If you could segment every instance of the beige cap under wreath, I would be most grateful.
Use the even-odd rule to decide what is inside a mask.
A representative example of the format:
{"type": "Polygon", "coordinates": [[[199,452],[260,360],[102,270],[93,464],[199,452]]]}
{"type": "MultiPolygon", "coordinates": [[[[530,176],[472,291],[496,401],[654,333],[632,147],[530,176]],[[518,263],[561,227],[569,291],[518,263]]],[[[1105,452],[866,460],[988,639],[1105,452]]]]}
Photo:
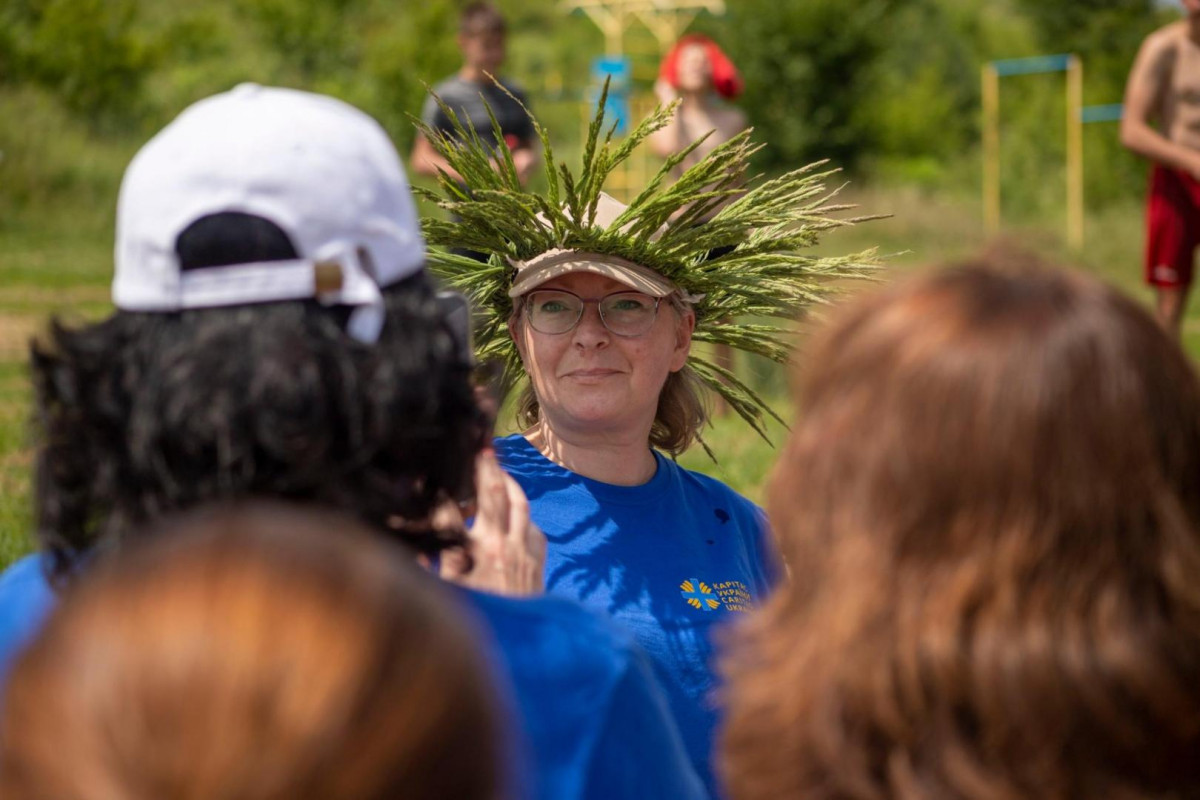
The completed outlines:
{"type": "MultiPolygon", "coordinates": [[[[651,296],[665,297],[680,290],[671,281],[652,269],[614,255],[571,249],[552,249],[525,261],[512,261],[517,270],[509,295],[514,298],[522,296],[553,278],[572,273],[591,273],[603,275],[651,296]]],[[[608,228],[628,207],[606,193],[600,192],[597,203],[595,221],[597,227],[608,228]]],[[[660,231],[650,238],[658,238],[660,231]]]]}

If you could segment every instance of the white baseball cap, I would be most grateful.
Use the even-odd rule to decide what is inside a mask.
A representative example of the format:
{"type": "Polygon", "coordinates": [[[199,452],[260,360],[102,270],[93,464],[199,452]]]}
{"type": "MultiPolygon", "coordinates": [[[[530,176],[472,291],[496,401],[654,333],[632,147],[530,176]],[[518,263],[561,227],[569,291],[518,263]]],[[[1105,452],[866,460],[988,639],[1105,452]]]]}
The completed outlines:
{"type": "Polygon", "coordinates": [[[327,304],[354,306],[347,331],[360,340],[375,341],[384,322],[381,288],[422,271],[426,254],[413,199],[399,156],[383,128],[367,114],[335,98],[294,90],[246,84],[193,104],[145,145],[125,171],[118,204],[113,301],[120,310],[157,312],[313,298],[327,304]],[[177,254],[178,237],[204,217],[231,212],[250,215],[269,221],[289,237],[298,259],[186,269],[177,254]]]}

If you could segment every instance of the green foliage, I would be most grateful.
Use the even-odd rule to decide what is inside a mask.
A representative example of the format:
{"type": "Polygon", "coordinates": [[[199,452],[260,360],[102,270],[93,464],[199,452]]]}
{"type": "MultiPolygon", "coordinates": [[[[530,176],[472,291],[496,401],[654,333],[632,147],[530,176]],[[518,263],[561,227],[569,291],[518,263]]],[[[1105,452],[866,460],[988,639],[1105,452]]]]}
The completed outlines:
{"type": "Polygon", "coordinates": [[[38,225],[37,216],[44,215],[60,218],[55,209],[71,209],[71,225],[91,231],[107,230],[110,237],[120,174],[133,150],[133,143],[125,140],[116,141],[96,136],[65,107],[59,98],[35,85],[0,92],[0,230],[27,230],[38,225]]]}
{"type": "Polygon", "coordinates": [[[1128,66],[1128,56],[1135,51],[1146,34],[1175,16],[1155,0],[1091,0],[1087,2],[1049,3],[1042,0],[1017,0],[1017,5],[1033,22],[1042,45],[1056,52],[1075,52],[1086,58],[1092,71],[1097,73],[1103,82],[1123,83],[1128,66]]]}
{"type": "Polygon", "coordinates": [[[235,6],[252,23],[260,27],[267,42],[278,52],[304,82],[311,82],[326,73],[335,73],[358,60],[355,53],[359,29],[356,18],[363,10],[362,0],[235,0],[235,6]]]}
{"type": "Polygon", "coordinates": [[[405,5],[403,14],[386,2],[377,24],[371,26],[364,37],[361,76],[370,76],[372,97],[362,104],[380,119],[400,145],[402,152],[407,152],[416,133],[407,115],[419,113],[426,94],[425,88],[453,73],[462,64],[455,41],[456,21],[450,2],[405,5]]]}
{"type": "MultiPolygon", "coordinates": [[[[109,215],[125,157],[189,103],[247,80],[312,89],[344,98],[378,117],[405,153],[415,133],[407,115],[420,109],[426,88],[457,69],[459,58],[454,37],[459,0],[108,0],[4,0],[0,13],[0,227],[18,225],[42,209],[67,203],[94,220],[109,215]]],[[[1086,103],[1118,102],[1135,49],[1143,36],[1175,14],[1150,0],[1096,0],[1052,3],[1039,0],[737,0],[720,19],[705,15],[696,23],[725,46],[746,76],[747,92],[740,102],[766,147],[755,156],[758,165],[773,173],[824,158],[857,173],[888,181],[972,193],[978,191],[979,67],[988,60],[1071,50],[1084,56],[1086,103]]],[[[536,110],[563,149],[572,153],[582,139],[581,105],[592,59],[603,51],[603,37],[584,15],[565,15],[557,0],[499,0],[511,20],[509,73],[527,87],[536,110]]],[[[1062,81],[1055,75],[1004,80],[1004,216],[1044,217],[1062,204],[1062,81]]],[[[1095,207],[1142,193],[1145,165],[1120,147],[1113,124],[1097,124],[1086,131],[1086,198],[1095,207]]],[[[635,31],[625,39],[635,62],[635,84],[647,89],[657,60],[649,33],[635,31]]]]}
{"type": "Polygon", "coordinates": [[[742,101],[761,137],[771,145],[760,157],[769,169],[826,158],[843,167],[854,168],[877,140],[869,109],[864,108],[863,96],[870,95],[874,63],[886,49],[889,28],[904,0],[856,0],[848,13],[846,0],[807,0],[803,2],[780,2],[776,0],[743,0],[729,4],[727,18],[703,20],[702,25],[723,45],[742,72],[747,87],[742,101]]]}
{"type": "Polygon", "coordinates": [[[9,69],[0,71],[4,83],[27,80],[41,85],[55,92],[71,110],[90,117],[106,120],[134,114],[139,110],[139,87],[146,73],[154,68],[159,56],[154,43],[141,33],[138,0],[15,0],[8,5],[0,20],[7,32],[0,41],[0,57],[9,69]]]}
{"type": "Polygon", "coordinates": [[[29,459],[22,454],[27,444],[25,429],[25,413],[29,394],[22,365],[6,359],[0,349],[0,565],[5,565],[30,548],[27,533],[33,529],[28,496],[30,478],[29,459]]]}

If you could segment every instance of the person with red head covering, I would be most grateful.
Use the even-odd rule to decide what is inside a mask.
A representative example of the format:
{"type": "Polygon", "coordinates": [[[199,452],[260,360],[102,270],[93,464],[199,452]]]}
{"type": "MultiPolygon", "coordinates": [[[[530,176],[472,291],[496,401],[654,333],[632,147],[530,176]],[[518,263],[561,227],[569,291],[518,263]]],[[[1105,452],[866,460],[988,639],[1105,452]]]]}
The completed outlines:
{"type": "MultiPolygon", "coordinates": [[[[680,63],[685,51],[691,48],[695,51],[702,50],[706,59],[712,89],[727,100],[733,100],[743,91],[744,85],[739,73],[730,59],[713,40],[702,34],[686,34],[676,43],[664,58],[659,68],[659,78],[678,90],[680,77],[680,63]]],[[[688,52],[688,58],[698,58],[698,52],[688,52]]]]}
{"type": "MultiPolygon", "coordinates": [[[[704,135],[709,135],[676,169],[677,176],[702,159],[715,148],[747,128],[747,118],[742,110],[728,103],[739,95],[745,86],[733,63],[713,40],[701,34],[689,34],[680,38],[663,59],[655,87],[656,93],[663,103],[681,100],[672,121],[649,138],[650,146],[657,155],[666,158],[682,150],[704,135]]],[[[717,345],[714,354],[716,362],[725,369],[732,371],[734,366],[733,350],[723,345],[717,345]]],[[[719,258],[729,252],[719,249],[709,253],[710,260],[719,258]]],[[[722,416],[727,410],[725,404],[718,399],[715,411],[722,416]]]]}
{"type": "Polygon", "coordinates": [[[671,124],[654,134],[650,141],[653,150],[664,158],[678,152],[706,133],[715,132],[678,168],[681,172],[704,157],[710,151],[747,127],[746,116],[740,109],[718,100],[731,101],[741,94],[744,87],[742,79],[733,63],[713,40],[701,34],[689,34],[682,37],[665,56],[660,66],[656,92],[664,104],[680,98],[681,102],[671,124]]]}

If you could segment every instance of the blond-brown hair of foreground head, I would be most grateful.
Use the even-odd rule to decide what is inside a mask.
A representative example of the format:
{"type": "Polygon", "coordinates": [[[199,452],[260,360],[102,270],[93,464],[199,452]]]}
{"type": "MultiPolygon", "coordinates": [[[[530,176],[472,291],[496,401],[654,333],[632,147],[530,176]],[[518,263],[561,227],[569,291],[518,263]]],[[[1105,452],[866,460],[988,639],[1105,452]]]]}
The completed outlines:
{"type": "Polygon", "coordinates": [[[381,800],[399,797],[488,799],[497,797],[496,720],[471,631],[441,590],[404,555],[343,518],[271,508],[210,513],[181,523],[133,551],[96,565],[70,592],[11,674],[0,722],[0,795],[7,800],[202,800],[381,800]]]}
{"type": "Polygon", "coordinates": [[[723,742],[726,780],[735,800],[854,798],[877,800],[997,800],[1200,797],[1200,389],[1188,359],[1136,304],[1089,277],[1044,270],[1023,256],[996,254],[889,288],[845,307],[812,344],[801,386],[799,420],[773,478],[768,509],[793,574],[732,652],[731,718],[723,742]]]}

